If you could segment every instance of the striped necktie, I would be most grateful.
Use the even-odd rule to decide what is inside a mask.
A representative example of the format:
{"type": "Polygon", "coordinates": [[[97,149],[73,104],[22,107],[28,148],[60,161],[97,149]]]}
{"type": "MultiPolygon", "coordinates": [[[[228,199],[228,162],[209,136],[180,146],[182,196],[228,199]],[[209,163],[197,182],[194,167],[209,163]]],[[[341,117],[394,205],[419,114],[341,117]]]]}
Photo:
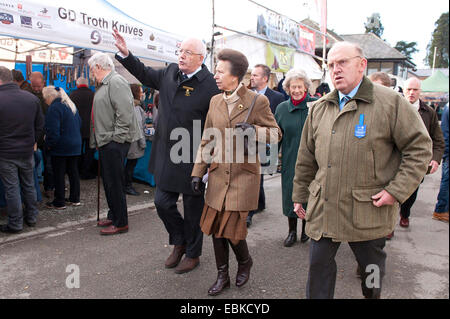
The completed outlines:
{"type": "Polygon", "coordinates": [[[341,99],[341,104],[342,102],[344,106],[351,98],[350,96],[345,96],[341,99]]]}

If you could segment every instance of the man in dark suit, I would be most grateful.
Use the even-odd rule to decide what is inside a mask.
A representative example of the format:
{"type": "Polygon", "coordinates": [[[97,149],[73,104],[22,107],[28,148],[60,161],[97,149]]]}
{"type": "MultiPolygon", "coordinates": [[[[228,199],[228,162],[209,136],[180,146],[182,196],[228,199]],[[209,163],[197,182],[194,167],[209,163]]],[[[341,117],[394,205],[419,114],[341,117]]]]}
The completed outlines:
{"type": "MultiPolygon", "coordinates": [[[[280,93],[273,90],[268,87],[268,83],[270,78],[271,70],[267,65],[261,64],[257,64],[253,69],[250,80],[250,85],[253,90],[258,93],[263,94],[268,98],[270,105],[270,109],[274,115],[276,108],[280,103],[285,101],[284,95],[280,93]]],[[[247,220],[247,228],[252,224],[252,218],[254,214],[265,209],[265,196],[263,184],[264,179],[261,175],[260,189],[258,205],[258,209],[254,211],[250,211],[247,220]]],[[[272,152],[276,147],[271,147],[272,152]]]]}
{"type": "Polygon", "coordinates": [[[95,167],[93,168],[95,149],[91,149],[89,146],[91,118],[91,112],[95,93],[89,88],[87,79],[81,77],[76,80],[77,89],[70,94],[70,99],[75,103],[82,121],[81,133],[82,137],[82,151],[79,166],[81,179],[90,179],[95,178],[94,170],[95,172],[95,167]]]}
{"type": "Polygon", "coordinates": [[[209,107],[211,97],[220,92],[212,75],[203,63],[206,53],[206,49],[203,43],[197,39],[187,39],[183,41],[178,52],[178,64],[172,63],[163,69],[157,70],[147,67],[130,53],[122,36],[114,29],[115,44],[121,53],[116,54],[116,59],[145,86],[159,90],[158,123],[153,142],[149,166],[149,171],[155,176],[156,188],[154,201],[159,216],[163,222],[169,234],[169,244],[174,245],[172,253],[166,261],[164,266],[171,268],[176,267],[175,273],[183,273],[193,270],[199,263],[199,257],[201,253],[203,236],[199,224],[204,204],[204,194],[196,195],[191,188],[191,175],[195,158],[209,107]],[[177,199],[181,193],[183,195],[184,219],[177,208],[177,199]],[[184,141],[185,132],[189,133],[189,141],[184,141]],[[182,254],[186,254],[185,258],[181,262],[182,254]],[[194,132],[198,135],[198,142],[194,132]]]}
{"type": "Polygon", "coordinates": [[[271,71],[269,67],[263,64],[257,64],[253,69],[250,80],[251,88],[258,93],[263,94],[269,99],[270,107],[274,115],[276,108],[281,102],[285,101],[284,95],[279,92],[273,90],[268,87],[268,83],[270,78],[271,71]]]}

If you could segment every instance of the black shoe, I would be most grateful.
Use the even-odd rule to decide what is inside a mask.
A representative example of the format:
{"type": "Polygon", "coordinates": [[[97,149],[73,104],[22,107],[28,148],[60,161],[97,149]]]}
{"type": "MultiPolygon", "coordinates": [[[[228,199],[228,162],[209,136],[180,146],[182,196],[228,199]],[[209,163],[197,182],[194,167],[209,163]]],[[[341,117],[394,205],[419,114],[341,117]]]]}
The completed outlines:
{"type": "Polygon", "coordinates": [[[20,230],[16,230],[11,228],[7,225],[0,225],[0,232],[7,233],[12,233],[10,234],[18,233],[22,231],[20,228],[20,230]]]}
{"type": "Polygon", "coordinates": [[[249,228],[251,226],[252,222],[252,216],[248,215],[246,220],[247,228],[249,228]]]}
{"type": "Polygon", "coordinates": [[[127,187],[125,193],[126,191],[126,194],[134,196],[139,196],[140,194],[140,193],[136,191],[133,187],[127,187]]]}
{"type": "Polygon", "coordinates": [[[29,227],[35,227],[36,226],[36,222],[32,222],[25,220],[24,219],[24,223],[29,227]]]}
{"type": "Polygon", "coordinates": [[[300,239],[301,243],[304,243],[310,239],[310,237],[304,233],[303,234],[302,232],[301,237],[300,239]]]}
{"type": "Polygon", "coordinates": [[[66,206],[65,205],[61,206],[55,206],[53,202],[48,202],[45,204],[46,208],[53,209],[61,210],[66,209],[66,206]]]}
{"type": "Polygon", "coordinates": [[[290,231],[288,235],[284,242],[284,246],[287,247],[291,247],[297,240],[297,233],[293,231],[290,231]]]}

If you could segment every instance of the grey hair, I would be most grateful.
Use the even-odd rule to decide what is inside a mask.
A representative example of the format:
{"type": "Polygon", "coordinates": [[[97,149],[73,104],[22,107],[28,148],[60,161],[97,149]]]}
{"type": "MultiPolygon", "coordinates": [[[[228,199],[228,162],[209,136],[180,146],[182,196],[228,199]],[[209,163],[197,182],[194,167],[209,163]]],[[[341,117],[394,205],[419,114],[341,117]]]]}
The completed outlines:
{"type": "Polygon", "coordinates": [[[286,74],[285,80],[283,82],[283,87],[284,91],[290,95],[289,89],[290,85],[291,80],[298,80],[296,79],[302,80],[308,92],[309,92],[310,89],[312,85],[311,81],[304,70],[300,69],[290,69],[286,74]]]}
{"type": "Polygon", "coordinates": [[[101,69],[114,71],[115,67],[113,61],[109,55],[105,53],[101,52],[96,52],[88,61],[89,67],[92,68],[96,65],[98,65],[101,69]]]}
{"type": "Polygon", "coordinates": [[[82,85],[88,85],[88,81],[87,79],[83,77],[79,77],[76,81],[76,84],[77,86],[82,85]]]}
{"type": "Polygon", "coordinates": [[[12,82],[13,78],[11,70],[3,66],[0,66],[0,84],[3,83],[3,84],[7,83],[12,82]]]}
{"type": "Polygon", "coordinates": [[[48,86],[43,88],[42,92],[44,99],[48,99],[52,101],[57,98],[61,98],[63,104],[64,104],[71,109],[72,113],[75,115],[77,111],[77,109],[74,103],[73,102],[62,88],[60,88],[58,92],[54,86],[48,86]]]}
{"type": "Polygon", "coordinates": [[[365,58],[365,54],[362,48],[359,44],[353,42],[345,41],[339,41],[341,42],[337,42],[333,45],[328,53],[328,55],[333,50],[340,47],[349,46],[354,48],[357,52],[358,56],[365,58]]]}

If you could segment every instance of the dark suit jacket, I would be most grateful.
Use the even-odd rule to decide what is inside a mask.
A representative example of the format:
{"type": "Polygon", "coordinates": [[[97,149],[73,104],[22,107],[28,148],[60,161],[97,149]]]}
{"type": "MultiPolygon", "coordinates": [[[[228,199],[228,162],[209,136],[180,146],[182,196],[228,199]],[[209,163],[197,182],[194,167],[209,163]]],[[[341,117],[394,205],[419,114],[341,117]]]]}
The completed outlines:
{"type": "Polygon", "coordinates": [[[146,66],[130,53],[128,57],[124,59],[116,55],[117,60],[144,85],[159,91],[158,122],[152,144],[149,166],[149,171],[154,175],[156,186],[162,190],[172,192],[194,195],[191,189],[191,175],[197,150],[201,139],[211,97],[220,93],[212,74],[203,64],[201,70],[189,79],[180,82],[178,65],[173,63],[163,69],[154,69],[146,66]],[[199,126],[194,127],[194,120],[199,120],[199,126]],[[188,143],[183,143],[186,136],[189,140],[188,143]]]}
{"type": "Polygon", "coordinates": [[[441,162],[445,149],[445,143],[442,131],[439,124],[436,112],[432,108],[428,106],[421,100],[419,100],[420,105],[419,109],[419,113],[432,140],[433,144],[433,154],[432,159],[439,163],[441,162]]]}
{"type": "Polygon", "coordinates": [[[89,139],[90,135],[90,130],[91,114],[93,103],[94,96],[95,94],[92,90],[87,87],[81,87],[71,93],[69,97],[73,101],[77,108],[79,112],[82,122],[81,134],[83,139],[89,139]]]}
{"type": "Polygon", "coordinates": [[[283,94],[279,92],[273,90],[268,87],[267,88],[265,94],[265,96],[269,99],[270,107],[271,110],[274,115],[275,113],[276,107],[281,103],[285,101],[285,98],[283,94]]]}

